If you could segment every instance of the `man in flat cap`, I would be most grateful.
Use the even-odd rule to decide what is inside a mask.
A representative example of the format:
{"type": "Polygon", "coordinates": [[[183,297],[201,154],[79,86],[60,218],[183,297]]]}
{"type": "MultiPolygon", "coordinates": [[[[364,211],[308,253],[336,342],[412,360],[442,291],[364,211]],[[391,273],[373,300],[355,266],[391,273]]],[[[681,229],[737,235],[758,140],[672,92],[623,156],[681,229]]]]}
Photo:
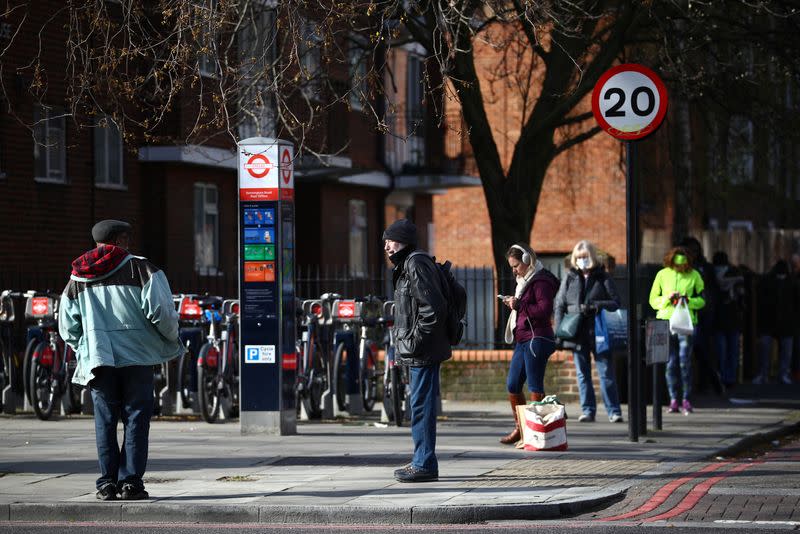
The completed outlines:
{"type": "Polygon", "coordinates": [[[178,315],[175,310],[169,285],[164,273],[146,259],[129,253],[131,226],[124,221],[102,220],[92,228],[92,235],[98,246],[73,260],[71,277],[61,297],[58,319],[60,336],[76,351],[77,365],[73,379],[74,383],[89,387],[94,405],[96,440],[101,475],[96,482],[96,497],[101,500],[138,500],[150,498],[142,480],[146,467],[149,443],[149,427],[154,404],[153,367],[181,355],[185,350],[178,337],[178,315]],[[124,430],[122,447],[117,442],[117,425],[121,418],[124,430]]]}
{"type": "Polygon", "coordinates": [[[394,266],[393,275],[395,310],[394,332],[396,341],[396,353],[401,364],[410,366],[410,389],[411,429],[414,446],[414,455],[410,463],[394,472],[395,479],[401,482],[422,482],[438,480],[438,462],[435,454],[437,397],[439,393],[439,374],[440,364],[451,357],[451,348],[447,332],[448,290],[443,285],[439,270],[431,256],[417,249],[417,228],[410,220],[402,219],[391,224],[383,234],[385,252],[394,266]]]}

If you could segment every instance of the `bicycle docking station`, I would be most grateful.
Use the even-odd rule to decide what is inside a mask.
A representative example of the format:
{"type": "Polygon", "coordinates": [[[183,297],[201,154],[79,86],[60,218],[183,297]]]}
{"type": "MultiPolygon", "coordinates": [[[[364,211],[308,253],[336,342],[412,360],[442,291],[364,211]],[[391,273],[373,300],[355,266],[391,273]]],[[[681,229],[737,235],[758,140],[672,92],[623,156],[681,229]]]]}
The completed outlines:
{"type": "Polygon", "coordinates": [[[296,433],[296,417],[294,387],[297,368],[295,316],[294,259],[294,197],[293,144],[278,139],[255,137],[238,142],[239,230],[240,368],[240,433],[266,433],[286,435],[296,433]]]}

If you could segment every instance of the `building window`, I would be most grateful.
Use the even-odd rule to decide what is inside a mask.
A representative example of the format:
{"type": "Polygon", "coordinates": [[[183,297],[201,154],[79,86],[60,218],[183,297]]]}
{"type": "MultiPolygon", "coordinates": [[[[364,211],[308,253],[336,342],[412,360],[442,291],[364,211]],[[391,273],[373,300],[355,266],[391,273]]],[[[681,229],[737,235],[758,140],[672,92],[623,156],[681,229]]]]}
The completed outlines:
{"type": "Polygon", "coordinates": [[[66,183],[66,141],[65,134],[66,122],[63,110],[59,108],[49,108],[39,105],[34,105],[34,124],[34,168],[36,180],[58,183],[66,183]]]}
{"type": "Polygon", "coordinates": [[[298,49],[300,55],[299,60],[302,81],[301,82],[303,95],[307,98],[319,101],[320,97],[321,50],[322,42],[317,23],[312,21],[304,21],[301,28],[301,38],[298,49]]]}
{"type": "Polygon", "coordinates": [[[195,269],[199,274],[206,275],[218,274],[219,246],[219,232],[218,191],[214,184],[194,183],[194,222],[195,258],[195,269]]]}
{"type": "Polygon", "coordinates": [[[194,17],[197,28],[197,53],[198,69],[201,76],[210,77],[218,77],[217,52],[216,33],[214,29],[218,0],[194,0],[194,17]]]}
{"type": "Polygon", "coordinates": [[[406,119],[408,153],[405,164],[411,168],[419,168],[425,165],[425,131],[423,102],[424,98],[423,62],[419,56],[409,53],[407,69],[407,99],[406,104],[407,108],[406,119]]]}
{"type": "Polygon", "coordinates": [[[752,120],[742,115],[733,115],[730,120],[727,152],[729,183],[734,184],[752,183],[754,176],[754,129],[752,120]]]}
{"type": "Polygon", "coordinates": [[[349,269],[351,277],[365,278],[367,276],[368,266],[367,241],[367,223],[366,202],[362,200],[354,200],[349,200],[349,269]]]}
{"type": "Polygon", "coordinates": [[[94,135],[94,175],[95,185],[114,188],[125,188],[125,183],[123,169],[123,145],[120,132],[115,122],[108,116],[102,116],[95,119],[94,135]]]}
{"type": "Polygon", "coordinates": [[[273,96],[268,90],[269,73],[276,56],[275,31],[275,10],[267,7],[258,2],[249,2],[238,37],[243,94],[240,106],[240,119],[238,129],[240,140],[255,136],[274,137],[276,125],[273,96]]]}
{"type": "Polygon", "coordinates": [[[367,59],[363,43],[363,39],[357,35],[352,35],[348,50],[348,54],[350,85],[350,90],[349,101],[352,108],[359,111],[363,109],[363,105],[367,100],[369,90],[367,76],[367,59]]]}

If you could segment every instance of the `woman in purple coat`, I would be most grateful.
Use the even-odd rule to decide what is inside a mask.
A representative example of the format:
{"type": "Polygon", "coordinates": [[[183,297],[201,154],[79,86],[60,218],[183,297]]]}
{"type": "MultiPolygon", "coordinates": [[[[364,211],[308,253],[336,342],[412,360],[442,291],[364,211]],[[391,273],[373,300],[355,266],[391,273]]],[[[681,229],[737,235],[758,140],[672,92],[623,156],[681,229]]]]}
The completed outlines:
{"type": "Polygon", "coordinates": [[[526,397],[522,392],[523,384],[527,381],[531,401],[540,401],[544,396],[544,376],[546,364],[549,357],[555,350],[555,339],[551,324],[554,299],[559,286],[559,280],[538,261],[535,253],[528,245],[516,244],[507,249],[506,256],[517,283],[514,295],[502,297],[502,302],[512,310],[505,330],[505,342],[514,344],[514,350],[508,373],[507,386],[509,399],[516,424],[515,429],[499,441],[505,444],[513,444],[520,440],[521,435],[519,422],[516,413],[516,405],[526,404],[526,397]]]}

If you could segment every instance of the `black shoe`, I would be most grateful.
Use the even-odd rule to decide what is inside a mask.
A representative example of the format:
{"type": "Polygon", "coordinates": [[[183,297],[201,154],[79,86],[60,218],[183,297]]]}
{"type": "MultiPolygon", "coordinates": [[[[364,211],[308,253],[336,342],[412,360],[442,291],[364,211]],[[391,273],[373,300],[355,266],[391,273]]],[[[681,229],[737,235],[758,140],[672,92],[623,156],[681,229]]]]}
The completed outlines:
{"type": "Polygon", "coordinates": [[[104,501],[112,501],[117,499],[117,490],[116,485],[112,483],[108,483],[99,489],[96,493],[96,499],[104,501]]]}
{"type": "Polygon", "coordinates": [[[125,483],[122,487],[120,494],[120,498],[123,500],[142,500],[150,498],[148,492],[143,489],[145,488],[138,488],[138,489],[131,485],[125,483]]]}
{"type": "Polygon", "coordinates": [[[397,470],[394,474],[395,479],[400,482],[407,482],[411,483],[416,482],[421,482],[438,481],[438,472],[433,472],[425,469],[409,466],[409,467],[397,470]]]}

